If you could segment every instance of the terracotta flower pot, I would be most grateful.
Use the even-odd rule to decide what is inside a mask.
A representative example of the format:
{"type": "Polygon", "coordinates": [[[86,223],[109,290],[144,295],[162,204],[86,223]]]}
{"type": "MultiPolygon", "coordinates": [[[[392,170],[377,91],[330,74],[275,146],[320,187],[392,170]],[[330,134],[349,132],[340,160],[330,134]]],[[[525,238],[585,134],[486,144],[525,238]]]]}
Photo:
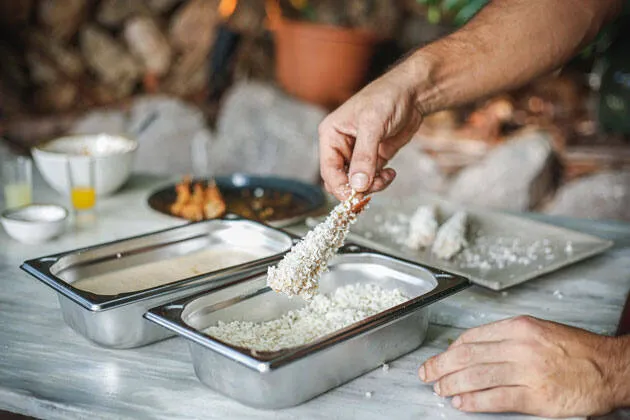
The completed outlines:
{"type": "Polygon", "coordinates": [[[374,47],[379,40],[375,34],[367,31],[281,19],[274,27],[276,51],[276,78],[280,85],[288,92],[306,101],[324,106],[330,109],[339,105],[363,86],[373,53],[374,47]]]}

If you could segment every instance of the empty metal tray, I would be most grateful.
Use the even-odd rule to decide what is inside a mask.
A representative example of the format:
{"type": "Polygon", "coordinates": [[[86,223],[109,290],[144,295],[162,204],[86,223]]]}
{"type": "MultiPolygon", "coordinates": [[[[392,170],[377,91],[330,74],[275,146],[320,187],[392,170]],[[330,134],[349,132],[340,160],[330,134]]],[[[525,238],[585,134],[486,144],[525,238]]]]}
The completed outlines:
{"type": "Polygon", "coordinates": [[[144,317],[190,340],[190,348],[196,374],[202,382],[217,391],[250,406],[273,409],[297,405],[419,347],[424,340],[428,326],[428,305],[463,289],[470,283],[465,278],[351,244],[342,248],[330,265],[330,270],[321,278],[320,287],[321,293],[329,293],[342,286],[359,282],[374,283],[384,288],[399,288],[409,297],[408,301],[304,345],[273,352],[257,352],[233,346],[215,339],[203,332],[220,321],[268,321],[304,304],[300,298],[290,299],[266,287],[266,275],[252,275],[209,292],[200,293],[150,310],[144,317]]]}
{"type": "Polygon", "coordinates": [[[279,260],[292,245],[293,237],[284,232],[259,223],[228,216],[223,219],[203,221],[131,238],[27,261],[21,266],[24,270],[57,291],[64,319],[69,326],[89,339],[103,346],[115,348],[126,348],[137,347],[172,336],[170,332],[144,320],[143,315],[150,308],[204,290],[219,286],[237,276],[264,272],[269,264],[279,260]],[[138,278],[141,269],[146,266],[151,286],[140,290],[123,290],[119,293],[95,293],[75,287],[77,283],[100,276],[107,282],[122,282],[138,278]],[[242,263],[204,272],[193,265],[190,257],[209,250],[239,250],[248,254],[242,263]],[[170,260],[175,261],[170,270],[166,264],[170,260]],[[162,276],[156,283],[154,276],[162,276]]]}

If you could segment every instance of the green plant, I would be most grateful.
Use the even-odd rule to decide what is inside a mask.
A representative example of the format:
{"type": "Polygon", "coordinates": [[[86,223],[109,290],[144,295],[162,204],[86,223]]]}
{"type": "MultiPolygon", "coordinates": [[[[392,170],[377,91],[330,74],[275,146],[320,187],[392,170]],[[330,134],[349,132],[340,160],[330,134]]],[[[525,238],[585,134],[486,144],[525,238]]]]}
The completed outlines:
{"type": "Polygon", "coordinates": [[[445,20],[449,21],[458,26],[462,26],[467,22],[488,3],[489,0],[415,0],[419,3],[427,7],[427,21],[433,24],[440,23],[445,20]]]}

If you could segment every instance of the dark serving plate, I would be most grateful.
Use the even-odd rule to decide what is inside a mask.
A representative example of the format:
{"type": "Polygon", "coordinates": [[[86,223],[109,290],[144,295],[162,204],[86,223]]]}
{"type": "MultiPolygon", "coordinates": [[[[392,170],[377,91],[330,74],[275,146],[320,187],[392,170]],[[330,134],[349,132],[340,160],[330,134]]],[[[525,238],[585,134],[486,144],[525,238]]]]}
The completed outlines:
{"type": "MultiPolygon", "coordinates": [[[[293,179],[242,174],[216,177],[215,181],[227,204],[227,212],[236,214],[246,218],[263,222],[275,227],[287,226],[303,220],[307,217],[321,214],[326,209],[326,197],[320,187],[293,179]]],[[[170,207],[177,197],[174,183],[152,193],[148,199],[148,205],[153,209],[159,212],[173,217],[177,217],[170,212],[170,207]]],[[[206,184],[207,179],[194,179],[191,183],[200,182],[206,184]]]]}

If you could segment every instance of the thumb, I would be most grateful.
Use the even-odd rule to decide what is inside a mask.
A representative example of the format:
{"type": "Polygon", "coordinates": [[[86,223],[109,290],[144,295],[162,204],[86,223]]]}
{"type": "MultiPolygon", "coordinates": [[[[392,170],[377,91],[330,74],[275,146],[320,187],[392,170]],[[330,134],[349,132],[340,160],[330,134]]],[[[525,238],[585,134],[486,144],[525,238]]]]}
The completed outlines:
{"type": "Polygon", "coordinates": [[[378,157],[378,152],[379,144],[383,136],[384,129],[381,124],[375,123],[374,120],[369,123],[362,124],[357,131],[357,136],[351,158],[348,175],[351,187],[358,192],[363,192],[368,191],[374,181],[378,157]]]}

